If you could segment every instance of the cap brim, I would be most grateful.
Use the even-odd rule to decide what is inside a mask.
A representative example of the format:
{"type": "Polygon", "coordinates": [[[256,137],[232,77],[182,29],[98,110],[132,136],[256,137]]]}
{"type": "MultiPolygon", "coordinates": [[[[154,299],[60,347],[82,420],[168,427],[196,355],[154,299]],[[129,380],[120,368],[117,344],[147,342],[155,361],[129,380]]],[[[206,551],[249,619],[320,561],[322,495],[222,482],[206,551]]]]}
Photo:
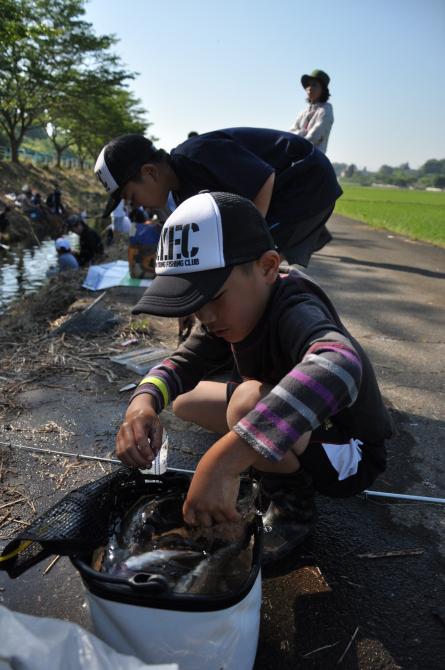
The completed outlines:
{"type": "Polygon", "coordinates": [[[307,88],[307,87],[309,84],[311,79],[313,79],[314,78],[309,76],[309,75],[306,74],[301,77],[301,83],[303,87],[303,88],[307,88]]]}
{"type": "Polygon", "coordinates": [[[107,218],[111,213],[118,205],[122,198],[121,191],[122,191],[122,187],[111,194],[107,202],[107,204],[102,215],[102,218],[107,218]]]}
{"type": "Polygon", "coordinates": [[[159,316],[174,317],[187,316],[197,311],[211,299],[212,299],[228,278],[234,266],[180,275],[157,275],[153,282],[133,309],[131,313],[136,314],[144,313],[159,316]]]}

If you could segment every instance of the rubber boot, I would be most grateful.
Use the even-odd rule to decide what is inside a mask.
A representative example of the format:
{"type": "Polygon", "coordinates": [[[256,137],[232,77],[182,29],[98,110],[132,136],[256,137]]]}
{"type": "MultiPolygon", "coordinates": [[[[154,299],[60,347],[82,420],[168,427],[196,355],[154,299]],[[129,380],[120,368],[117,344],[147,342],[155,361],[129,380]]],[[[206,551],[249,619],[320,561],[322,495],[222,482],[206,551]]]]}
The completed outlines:
{"type": "Polygon", "coordinates": [[[255,472],[255,476],[259,479],[262,500],[269,504],[262,516],[264,529],[264,543],[262,559],[262,565],[266,565],[279,560],[290,554],[310,533],[314,527],[316,519],[316,511],[314,499],[314,490],[310,476],[301,470],[292,474],[275,474],[255,472]]]}

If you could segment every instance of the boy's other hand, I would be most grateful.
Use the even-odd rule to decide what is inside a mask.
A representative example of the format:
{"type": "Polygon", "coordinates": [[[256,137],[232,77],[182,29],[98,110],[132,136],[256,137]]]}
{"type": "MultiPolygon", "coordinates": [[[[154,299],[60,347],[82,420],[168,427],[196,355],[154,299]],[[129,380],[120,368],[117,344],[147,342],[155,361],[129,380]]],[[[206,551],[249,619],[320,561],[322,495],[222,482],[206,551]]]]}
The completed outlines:
{"type": "Polygon", "coordinates": [[[236,506],[240,483],[240,478],[238,474],[226,474],[218,468],[209,467],[201,459],[190,485],[186,500],[183,506],[184,521],[189,525],[210,527],[215,523],[237,521],[241,518],[236,506]]]}
{"type": "Polygon", "coordinates": [[[240,483],[240,474],[254,462],[257,456],[256,452],[231,430],[212,446],[200,460],[190,486],[186,500],[183,507],[183,514],[185,522],[192,525],[210,526],[214,523],[220,523],[230,521],[238,521],[241,517],[236,507],[240,483]]]}
{"type": "Polygon", "coordinates": [[[154,401],[149,394],[143,393],[134,398],[127,410],[125,417],[116,437],[116,453],[119,459],[126,465],[130,467],[146,468],[150,466],[161,446],[162,436],[162,426],[155,409],[154,401]]]}

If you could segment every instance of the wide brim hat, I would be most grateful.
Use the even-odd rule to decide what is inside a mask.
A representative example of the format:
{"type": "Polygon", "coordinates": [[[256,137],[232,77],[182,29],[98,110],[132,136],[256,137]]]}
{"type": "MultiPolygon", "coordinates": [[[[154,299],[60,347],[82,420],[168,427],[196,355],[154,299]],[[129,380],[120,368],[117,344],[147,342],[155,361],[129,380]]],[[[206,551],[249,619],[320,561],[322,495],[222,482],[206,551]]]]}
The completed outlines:
{"type": "Polygon", "coordinates": [[[311,79],[316,79],[323,83],[327,88],[330,82],[330,78],[328,74],[322,70],[316,69],[309,74],[304,74],[301,78],[301,82],[302,86],[306,89],[309,84],[311,79]]]}
{"type": "Polygon", "coordinates": [[[155,268],[155,278],[133,310],[134,314],[145,313],[160,316],[177,317],[189,315],[197,311],[216,295],[226,281],[235,266],[258,259],[265,251],[275,248],[267,223],[252,202],[243,197],[227,193],[205,192],[187,199],[173,212],[164,225],[158,247],[155,268]]]}

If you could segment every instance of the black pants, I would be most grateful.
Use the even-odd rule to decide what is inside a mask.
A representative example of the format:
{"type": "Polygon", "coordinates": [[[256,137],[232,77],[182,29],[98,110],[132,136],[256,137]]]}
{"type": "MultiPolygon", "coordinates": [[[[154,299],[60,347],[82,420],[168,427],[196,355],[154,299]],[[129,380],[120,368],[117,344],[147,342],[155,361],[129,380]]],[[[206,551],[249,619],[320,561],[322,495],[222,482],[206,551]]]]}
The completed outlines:
{"type": "Polygon", "coordinates": [[[332,240],[332,237],[325,225],[334,210],[334,204],[332,206],[313,216],[297,222],[294,224],[272,224],[270,229],[278,250],[282,254],[289,264],[297,264],[306,267],[308,264],[313,253],[319,250],[332,240]]]}

